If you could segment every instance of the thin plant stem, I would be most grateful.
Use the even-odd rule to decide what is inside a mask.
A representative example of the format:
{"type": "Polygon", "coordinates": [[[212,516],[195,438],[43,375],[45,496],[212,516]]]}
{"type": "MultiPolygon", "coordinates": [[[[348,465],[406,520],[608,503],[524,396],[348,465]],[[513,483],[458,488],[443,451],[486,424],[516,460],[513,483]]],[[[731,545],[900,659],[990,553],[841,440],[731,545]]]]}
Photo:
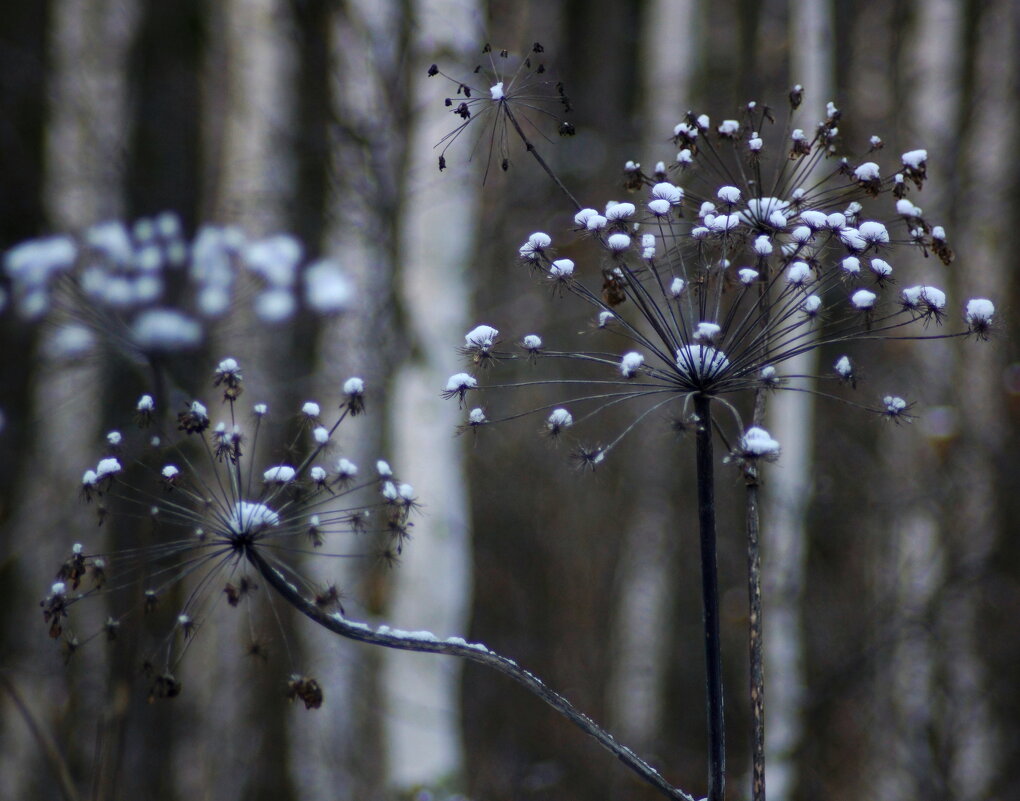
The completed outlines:
{"type": "Polygon", "coordinates": [[[746,503],[745,518],[747,541],[749,612],[749,653],[752,766],[752,801],[766,801],[764,735],[764,704],[765,698],[760,544],[759,539],[759,482],[757,465],[749,464],[744,469],[746,492],[746,503]]]}
{"type": "Polygon", "coordinates": [[[509,658],[499,654],[479,643],[470,643],[458,638],[439,639],[427,632],[407,632],[383,627],[373,628],[363,623],[349,621],[341,615],[327,612],[308,599],[260,554],[257,545],[250,544],[243,547],[246,558],[283,600],[319,625],[334,633],[349,639],[394,649],[456,656],[485,665],[516,681],[592,737],[613,754],[627,767],[666,797],[680,801],[695,801],[693,796],[672,785],[657,771],[590,718],[581,712],[568,700],[551,689],[538,677],[509,658]]]}
{"type": "Polygon", "coordinates": [[[54,740],[43,728],[9,678],[0,671],[0,685],[6,693],[28,729],[32,737],[36,742],[50,768],[65,801],[80,801],[67,761],[54,740]]]}
{"type": "Polygon", "coordinates": [[[702,582],[703,616],[705,643],[709,778],[707,801],[723,801],[725,797],[725,740],[718,580],[714,488],[714,465],[712,439],[711,397],[699,394],[695,396],[694,403],[697,418],[696,453],[702,582]]]}
{"type": "MultiPolygon", "coordinates": [[[[745,525],[747,544],[749,619],[748,643],[749,657],[749,688],[751,725],[752,801],[766,801],[765,758],[765,699],[763,617],[761,573],[759,493],[760,480],[758,464],[754,461],[747,461],[744,466],[745,492],[745,525]]],[[[756,427],[764,424],[767,390],[760,386],[756,391],[754,399],[753,423],[756,427]]],[[[762,325],[763,331],[763,347],[768,348],[768,327],[770,311],[764,290],[758,301],[763,307],[762,325]]]]}
{"type": "Polygon", "coordinates": [[[541,156],[539,152],[531,142],[519,124],[508,103],[504,99],[503,104],[503,109],[508,119],[525,146],[527,151],[532,155],[561,191],[565,194],[578,210],[582,208],[580,204],[570,191],[566,187],[541,156]]]}

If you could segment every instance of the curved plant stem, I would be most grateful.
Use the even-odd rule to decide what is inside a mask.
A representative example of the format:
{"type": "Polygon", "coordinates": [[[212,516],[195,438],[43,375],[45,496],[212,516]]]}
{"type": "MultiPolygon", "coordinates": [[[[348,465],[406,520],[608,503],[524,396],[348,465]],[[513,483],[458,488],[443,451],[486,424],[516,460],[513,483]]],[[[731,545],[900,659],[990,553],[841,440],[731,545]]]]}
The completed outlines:
{"type": "Polygon", "coordinates": [[[23,720],[31,735],[35,740],[51,770],[65,801],[78,801],[79,797],[67,762],[53,739],[42,727],[14,685],[4,674],[0,671],[0,684],[10,699],[23,720]]]}
{"type": "Polygon", "coordinates": [[[326,612],[304,596],[258,552],[257,546],[250,545],[245,548],[245,557],[282,599],[319,625],[340,636],[375,645],[401,650],[458,656],[490,667],[518,682],[596,740],[643,780],[657,789],[666,797],[680,801],[695,801],[694,797],[671,785],[650,765],[571,704],[568,700],[551,689],[539,678],[510,659],[491,650],[479,643],[468,643],[459,638],[440,639],[428,632],[406,632],[383,626],[373,628],[364,623],[352,622],[340,615],[326,612]]]}
{"type": "Polygon", "coordinates": [[[717,558],[714,489],[714,468],[712,436],[711,397],[699,394],[694,401],[697,418],[696,454],[701,557],[703,613],[705,642],[707,710],[709,749],[709,784],[708,801],[723,801],[725,794],[725,729],[724,722],[719,597],[717,571],[717,558]]]}

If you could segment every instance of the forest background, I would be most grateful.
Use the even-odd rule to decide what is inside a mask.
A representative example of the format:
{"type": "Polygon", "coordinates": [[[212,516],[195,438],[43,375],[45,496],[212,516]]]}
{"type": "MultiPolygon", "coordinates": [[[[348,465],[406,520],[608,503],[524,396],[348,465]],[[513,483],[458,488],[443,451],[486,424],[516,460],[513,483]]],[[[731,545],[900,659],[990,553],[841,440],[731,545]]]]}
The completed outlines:
{"type": "MultiPolygon", "coordinates": [[[[856,798],[979,801],[1020,797],[1020,543],[1020,357],[1015,346],[1020,205],[1020,5],[1010,0],[696,0],[495,2],[334,0],[55,0],[11,4],[0,34],[0,252],[30,237],[175,210],[190,233],[206,222],[239,224],[252,237],[288,231],[301,239],[309,256],[335,256],[358,287],[359,303],[337,323],[307,319],[271,332],[238,313],[204,345],[210,367],[231,354],[282,408],[333,392],[346,375],[362,374],[372,391],[368,434],[345,445],[355,454],[387,452],[424,503],[414,536],[397,567],[347,579],[349,615],[481,640],[535,671],[689,792],[701,793],[705,760],[696,533],[668,522],[694,520],[691,445],[648,425],[634,433],[603,471],[584,476],[524,425],[455,438],[463,413],[438,397],[469,327],[506,321],[552,333],[582,330],[515,261],[517,246],[534,230],[562,231],[573,212],[520,148],[481,185],[488,145],[469,132],[440,174],[433,145],[458,122],[442,105],[451,88],[425,76],[431,62],[468,76],[486,41],[521,52],[538,40],[571,98],[578,135],[543,150],[579,198],[623,198],[623,162],[671,159],[670,131],[689,108],[721,120],[752,98],[782,108],[792,83],[805,84],[807,128],[833,99],[843,112],[842,139],[860,153],[873,132],[885,138],[888,155],[927,147],[930,182],[917,202],[946,226],[958,258],[941,276],[946,288],[995,299],[1003,320],[989,345],[884,343],[868,352],[868,383],[912,387],[916,423],[897,427],[807,396],[775,409],[769,428],[785,447],[782,461],[768,469],[763,525],[770,793],[776,799],[856,798]]],[[[28,325],[9,312],[0,317],[0,599],[0,798],[54,799],[59,780],[42,744],[52,743],[81,798],[378,799],[459,793],[478,800],[654,798],[596,745],[505,679],[445,657],[373,651],[285,620],[301,659],[323,684],[327,703],[317,712],[287,704],[280,672],[249,658],[224,628],[188,656],[182,697],[148,705],[145,690],[115,658],[83,654],[69,665],[45,631],[38,604],[72,542],[100,537],[76,500],[78,484],[124,396],[124,376],[99,357],[68,361],[50,345],[57,328],[28,325]]],[[[732,798],[747,788],[746,566],[735,475],[720,479],[720,557],[732,798]]]]}

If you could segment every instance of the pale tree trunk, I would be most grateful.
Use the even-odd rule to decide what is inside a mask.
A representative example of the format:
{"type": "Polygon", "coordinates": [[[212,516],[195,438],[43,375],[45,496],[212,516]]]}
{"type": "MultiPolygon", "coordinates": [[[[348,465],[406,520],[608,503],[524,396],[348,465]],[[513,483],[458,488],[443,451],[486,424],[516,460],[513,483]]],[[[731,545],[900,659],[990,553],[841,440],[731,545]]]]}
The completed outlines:
{"type": "MultiPolygon", "coordinates": [[[[883,623],[894,639],[888,681],[881,682],[878,706],[884,710],[877,719],[883,721],[873,737],[874,791],[879,800],[909,797],[945,798],[945,764],[937,744],[941,739],[939,666],[945,644],[932,637],[926,622],[939,603],[938,594],[945,589],[947,565],[940,518],[932,504],[933,496],[949,497],[953,488],[943,479],[947,465],[932,449],[940,437],[934,430],[951,424],[956,412],[946,405],[951,395],[951,372],[946,368],[960,351],[960,342],[932,341],[909,349],[915,369],[908,371],[898,364],[897,374],[910,374],[915,381],[910,395],[923,399],[922,429],[909,432],[909,437],[894,431],[883,437],[887,468],[904,482],[894,493],[904,501],[895,504],[888,524],[889,557],[876,564],[892,617],[883,623]],[[921,439],[922,430],[933,434],[928,440],[921,439]]],[[[927,147],[929,154],[928,182],[918,204],[925,208],[929,220],[941,221],[948,206],[947,185],[951,175],[955,133],[945,120],[958,118],[960,111],[961,8],[957,0],[939,0],[917,4],[913,33],[902,54],[902,118],[909,123],[901,148],[927,147]]],[[[946,271],[937,258],[919,259],[907,283],[945,287],[946,271]]]]}
{"type": "MultiPolygon", "coordinates": [[[[137,6],[130,0],[111,2],[64,1],[52,3],[49,43],[52,64],[45,153],[44,202],[52,230],[77,233],[89,224],[119,216],[122,211],[121,181],[127,134],[127,89],[124,77],[130,42],[137,22],[137,6]]],[[[94,360],[78,360],[72,363],[48,350],[44,341],[36,368],[34,445],[20,469],[32,475],[4,533],[5,551],[17,557],[24,588],[42,595],[54,580],[54,573],[75,540],[97,548],[103,545],[91,517],[65,501],[76,496],[82,468],[94,462],[98,431],[80,422],[93,419],[100,397],[100,372],[94,360]],[[56,532],[61,536],[39,536],[56,532]]],[[[105,665],[103,652],[82,653],[82,679],[65,672],[55,643],[36,636],[38,619],[33,616],[16,666],[4,658],[10,680],[48,734],[67,743],[66,757],[74,773],[87,775],[93,768],[93,739],[75,735],[78,714],[105,725],[111,706],[103,702],[105,665]]],[[[25,724],[4,699],[0,703],[0,797],[23,798],[39,787],[36,769],[50,773],[49,767],[33,768],[39,755],[38,744],[26,735],[25,724]]]]}
{"type": "MultiPolygon", "coordinates": [[[[284,231],[286,200],[292,188],[292,167],[284,137],[293,113],[289,103],[292,63],[287,33],[287,4],[282,0],[229,0],[211,9],[203,87],[204,210],[199,222],[237,225],[250,239],[284,231]]],[[[181,667],[196,735],[177,738],[175,775],[185,796],[207,796],[222,799],[288,797],[288,778],[283,760],[257,759],[271,737],[276,749],[286,740],[285,716],[279,700],[280,677],[268,666],[244,654],[253,634],[247,614],[228,614],[209,615],[202,633],[206,647],[193,649],[181,667]],[[222,762],[209,758],[209,745],[222,743],[237,760],[236,770],[224,770],[222,762]],[[247,749],[235,750],[239,732],[248,732],[252,742],[247,749]]],[[[279,336],[268,336],[255,319],[248,298],[254,289],[242,283],[235,292],[238,299],[229,311],[229,326],[215,332],[208,349],[215,360],[230,356],[240,362],[251,394],[243,397],[251,403],[267,402],[275,419],[283,419],[290,410],[280,408],[279,396],[268,380],[287,359],[279,336]]],[[[215,361],[194,366],[196,375],[211,375],[215,361]]],[[[278,655],[285,650],[277,631],[271,646],[278,655]]],[[[259,453],[246,454],[256,464],[268,455],[262,446],[259,453]]],[[[273,632],[271,620],[258,620],[257,624],[273,632]]]]}
{"type": "MultiPolygon", "coordinates": [[[[766,471],[764,515],[762,530],[765,659],[767,788],[774,799],[788,799],[794,794],[798,781],[797,752],[805,735],[803,718],[806,687],[802,598],[805,580],[807,531],[806,517],[811,499],[816,398],[807,392],[777,392],[769,401],[767,429],[782,444],[782,457],[777,466],[766,471]]],[[[808,130],[823,117],[825,104],[834,97],[834,29],[832,5],[828,0],[796,0],[790,3],[791,77],[805,88],[800,125],[808,130]]],[[[796,375],[816,375],[819,370],[817,351],[811,350],[784,363],[784,371],[796,375]]],[[[813,389],[812,382],[794,379],[793,386],[813,389]]]]}
{"type": "MultiPolygon", "coordinates": [[[[360,0],[335,7],[329,23],[331,134],[329,161],[330,186],[323,237],[323,254],[338,261],[354,284],[357,298],[353,308],[338,320],[324,324],[318,338],[315,384],[324,405],[334,404],[344,380],[355,375],[366,381],[367,415],[346,422],[338,432],[339,453],[357,463],[364,478],[375,476],[377,459],[387,459],[401,480],[414,483],[414,478],[395,456],[388,426],[392,372],[407,353],[402,344],[401,320],[393,293],[398,218],[402,211],[403,140],[406,132],[405,48],[409,23],[406,4],[360,0]]],[[[302,733],[291,743],[291,773],[302,797],[365,801],[385,797],[389,765],[383,743],[387,719],[383,708],[381,651],[348,641],[338,642],[302,627],[306,658],[337,712],[310,716],[297,708],[291,724],[302,733]]],[[[390,584],[402,567],[398,564],[392,572],[364,560],[312,560],[308,564],[309,574],[325,583],[333,580],[345,594],[344,609],[354,619],[389,618],[390,584]]],[[[381,543],[361,538],[338,545],[355,551],[370,551],[381,543]]]]}
{"type": "MultiPolygon", "coordinates": [[[[455,438],[454,433],[463,413],[438,394],[448,376],[461,368],[454,348],[474,322],[469,318],[470,268],[481,185],[477,172],[456,164],[440,175],[433,146],[449,130],[450,120],[442,112],[442,96],[448,89],[425,75],[428,64],[438,61],[468,66],[479,51],[482,34],[470,25],[450,27],[448,19],[473,20],[481,13],[476,1],[415,2],[416,35],[411,44],[411,97],[415,99],[402,192],[409,200],[400,216],[400,252],[397,277],[410,354],[396,369],[392,387],[391,422],[394,459],[424,505],[415,523],[414,535],[394,575],[389,617],[402,628],[431,630],[440,635],[466,633],[470,603],[472,563],[464,447],[471,445],[471,437],[455,438]]],[[[459,776],[463,770],[459,693],[461,669],[460,661],[386,650],[383,661],[383,687],[389,781],[399,789],[434,786],[459,776]]]]}
{"type": "MultiPolygon", "coordinates": [[[[961,424],[959,440],[951,446],[954,493],[942,533],[949,563],[954,564],[958,586],[945,595],[938,622],[943,690],[948,701],[942,725],[948,764],[946,800],[975,801],[992,797],[1000,766],[1001,741],[987,697],[990,681],[983,663],[980,624],[980,578],[989,570],[989,558],[997,533],[1003,529],[995,489],[1009,425],[1001,387],[1008,350],[993,340],[990,347],[980,342],[968,342],[955,363],[954,398],[961,424]]],[[[973,105],[960,117],[972,119],[972,128],[960,155],[967,180],[961,188],[959,227],[967,234],[959,240],[955,293],[960,296],[1005,299],[1014,258],[1005,235],[995,236],[987,226],[987,215],[1015,203],[1015,187],[1005,166],[1015,161],[1015,129],[1019,120],[1016,99],[1020,90],[1016,4],[1007,0],[998,0],[983,6],[976,37],[973,105]]]]}
{"type": "MultiPolygon", "coordinates": [[[[610,629],[613,659],[608,684],[609,728],[639,753],[658,755],[665,725],[664,712],[667,697],[666,674],[671,656],[668,632],[674,608],[677,540],[671,512],[678,488],[670,481],[662,481],[661,466],[671,458],[669,451],[677,447],[676,440],[654,422],[634,432],[642,440],[643,464],[651,473],[633,477],[636,496],[627,518],[616,578],[617,602],[610,629]]],[[[642,24],[640,51],[657,55],[641,61],[643,96],[648,99],[640,114],[640,130],[645,134],[641,156],[650,162],[642,166],[649,173],[658,157],[669,158],[661,142],[691,105],[691,77],[695,64],[697,35],[696,2],[659,0],[647,6],[642,24]]]]}

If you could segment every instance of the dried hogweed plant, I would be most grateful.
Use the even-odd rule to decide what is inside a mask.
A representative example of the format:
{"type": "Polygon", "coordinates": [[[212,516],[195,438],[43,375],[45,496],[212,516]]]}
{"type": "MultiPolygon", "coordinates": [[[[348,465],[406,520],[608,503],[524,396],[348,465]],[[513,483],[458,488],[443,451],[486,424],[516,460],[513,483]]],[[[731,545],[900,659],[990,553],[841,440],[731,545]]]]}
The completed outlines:
{"type": "MultiPolygon", "coordinates": [[[[409,536],[417,504],[412,487],[397,480],[387,462],[379,460],[370,478],[339,453],[333,437],[341,423],[365,411],[365,384],[356,376],[343,383],[340,405],[327,414],[319,403],[306,401],[297,416],[296,434],[271,463],[260,463],[270,412],[266,404],[242,405],[243,372],[235,358],[222,359],[210,377],[220,404],[194,399],[170,409],[168,358],[202,348],[217,324],[229,317],[240,299],[250,298],[256,318],[267,324],[287,322],[299,309],[320,315],[343,312],[352,300],[352,287],[339,265],[327,259],[303,266],[301,245],[288,235],[250,241],[237,229],[206,226],[188,243],[175,216],[169,214],[128,227],[114,222],[92,227],[82,237],[54,236],[22,243],[3,257],[16,311],[24,320],[53,322],[56,328],[54,356],[65,358],[91,352],[148,366],[153,390],[125,410],[133,422],[106,434],[104,455],[81,476],[80,497],[101,524],[119,517],[134,522],[138,543],[112,551],[99,541],[72,543],[40,608],[49,633],[70,658],[92,640],[117,641],[124,627],[137,622],[150,636],[141,670],[149,685],[149,700],[176,697],[184,690],[176,669],[214,614],[247,614],[250,654],[263,655],[264,647],[256,633],[254,604],[285,603],[336,635],[382,647],[455,656],[486,665],[518,682],[590,734],[645,780],[672,798],[694,801],[530,672],[480,643],[349,619],[343,606],[344,588],[307,578],[308,560],[341,559],[396,560],[409,536]],[[104,622],[86,610],[96,598],[108,599],[109,615],[104,622]]],[[[287,695],[313,709],[322,705],[326,690],[296,664],[291,666],[287,695]]]]}
{"type": "MultiPolygon", "coordinates": [[[[307,558],[396,560],[409,534],[416,503],[412,487],[397,480],[387,462],[379,460],[372,475],[364,478],[355,464],[338,454],[333,438],[342,422],[365,411],[363,380],[354,376],[343,384],[343,401],[330,418],[314,400],[302,404],[297,435],[285,450],[286,458],[274,464],[258,465],[259,438],[270,409],[263,403],[242,407],[243,374],[239,363],[230,357],[219,362],[211,381],[223,397],[219,407],[194,399],[176,415],[174,429],[164,430],[154,397],[145,394],[135,403],[132,428],[108,432],[106,454],[81,477],[81,500],[93,510],[100,524],[115,515],[134,520],[138,546],[110,553],[78,543],[72,545],[42,606],[51,637],[60,638],[70,654],[94,639],[116,640],[122,625],[135,620],[164,626],[166,619],[155,611],[172,604],[170,630],[157,631],[142,670],[151,680],[150,697],[173,697],[181,691],[176,667],[211,615],[219,609],[242,607],[249,618],[247,652],[261,653],[253,607],[261,584],[282,584],[324,613],[343,612],[342,592],[335,583],[324,585],[304,577],[307,558]],[[81,631],[72,614],[79,605],[98,595],[121,598],[117,611],[93,632],[81,631]]],[[[314,679],[295,669],[290,679],[290,693],[311,708],[320,706],[324,692],[314,679]]]]}
{"type": "MultiPolygon", "coordinates": [[[[767,395],[775,391],[807,391],[897,422],[909,421],[911,404],[892,391],[860,400],[851,397],[859,384],[858,351],[863,344],[892,339],[988,338],[996,313],[992,301],[976,297],[955,308],[941,289],[929,283],[899,284],[899,266],[913,252],[948,263],[954,258],[943,227],[931,224],[911,198],[926,180],[927,152],[919,149],[904,153],[891,171],[878,163],[882,140],[873,136],[862,160],[841,155],[839,133],[840,111],[830,102],[823,120],[808,129],[794,125],[803,92],[799,85],[790,93],[787,120],[779,131],[772,108],[748,102],[738,117],[713,124],[706,115],[688,112],[672,133],[675,157],[647,172],[631,161],[624,168],[625,188],[643,199],[584,208],[564,189],[573,207],[572,238],[585,240],[590,256],[579,264],[558,254],[551,235],[533,232],[518,250],[519,262],[559,297],[575,298],[590,309],[597,335],[577,342],[547,342],[537,333],[519,332],[509,348],[496,327],[483,323],[467,333],[462,351],[472,367],[450,377],[444,393],[469,408],[465,429],[478,429],[514,419],[538,417],[541,429],[552,438],[568,437],[626,404],[629,420],[607,440],[582,442],[573,451],[580,464],[595,469],[603,464],[626,435],[643,423],[669,418],[675,427],[695,432],[707,684],[709,801],[722,801],[725,789],[725,746],[716,555],[713,443],[717,435],[747,483],[751,633],[754,798],[764,799],[763,698],[757,492],[760,463],[779,457],[780,445],[762,426],[767,395]],[[799,355],[821,348],[843,351],[827,371],[805,388],[784,370],[799,355]],[[528,360],[540,373],[528,381],[502,384],[479,381],[480,370],[510,360],[528,360]],[[538,386],[558,394],[553,401],[532,408],[501,410],[506,393],[538,386]]],[[[508,102],[493,86],[491,104],[498,114],[508,102]]]]}

